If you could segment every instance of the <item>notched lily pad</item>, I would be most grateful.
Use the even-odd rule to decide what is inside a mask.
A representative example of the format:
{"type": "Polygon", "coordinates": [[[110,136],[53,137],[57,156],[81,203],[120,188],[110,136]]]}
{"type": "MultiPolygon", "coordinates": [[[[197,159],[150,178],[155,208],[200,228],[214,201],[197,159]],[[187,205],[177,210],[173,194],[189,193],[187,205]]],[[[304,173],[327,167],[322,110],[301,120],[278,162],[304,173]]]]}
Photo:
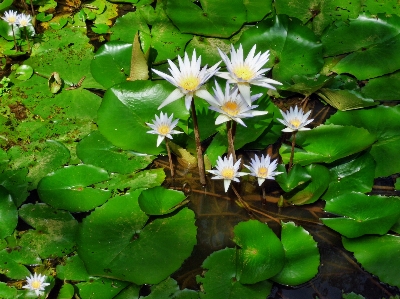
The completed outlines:
{"type": "Polygon", "coordinates": [[[78,165],[76,166],[67,166],[52,173],[42,179],[38,186],[38,193],[42,201],[56,208],[65,209],[74,212],[88,211],[102,204],[111,196],[111,192],[108,190],[96,189],[91,187],[92,184],[106,180],[109,178],[108,174],[104,169],[89,165],[78,165]]]}
{"type": "Polygon", "coordinates": [[[151,215],[162,215],[167,214],[172,212],[179,207],[186,197],[182,192],[174,190],[166,189],[162,187],[155,187],[150,189],[144,190],[139,197],[139,206],[146,214],[151,215]]]}
{"type": "Polygon", "coordinates": [[[289,172],[287,173],[285,165],[281,164],[278,164],[277,169],[278,172],[282,172],[283,173],[277,175],[275,178],[277,182],[280,186],[285,192],[289,192],[295,188],[307,182],[311,179],[311,176],[306,169],[298,164],[295,164],[289,172]]]}

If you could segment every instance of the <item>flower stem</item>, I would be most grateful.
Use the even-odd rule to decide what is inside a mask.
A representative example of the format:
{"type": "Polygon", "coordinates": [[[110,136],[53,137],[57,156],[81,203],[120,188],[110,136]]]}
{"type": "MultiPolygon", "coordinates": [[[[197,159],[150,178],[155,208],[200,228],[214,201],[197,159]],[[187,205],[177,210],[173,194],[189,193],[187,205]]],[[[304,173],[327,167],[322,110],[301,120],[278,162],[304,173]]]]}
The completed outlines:
{"type": "Polygon", "coordinates": [[[206,183],[204,162],[202,150],[198,125],[196,112],[195,107],[194,100],[192,97],[191,105],[191,109],[194,128],[194,132],[196,145],[197,154],[198,166],[199,170],[200,182],[203,185],[207,184],[206,183]]]}
{"type": "Polygon", "coordinates": [[[16,51],[18,51],[18,48],[16,40],[14,31],[14,27],[12,23],[11,25],[12,31],[15,47],[16,51]]]}
{"type": "Polygon", "coordinates": [[[264,206],[267,202],[266,198],[265,185],[265,181],[261,184],[260,188],[261,186],[262,194],[262,204],[264,204],[264,206]]]}
{"type": "Polygon", "coordinates": [[[167,138],[165,138],[166,147],[168,155],[170,167],[171,177],[174,178],[174,169],[172,160],[171,153],[169,145],[169,142],[167,138]]]}
{"type": "Polygon", "coordinates": [[[292,134],[292,141],[291,154],[289,163],[288,167],[288,171],[290,171],[293,165],[294,150],[295,146],[296,135],[297,131],[294,131],[292,134]]]}
{"type": "Polygon", "coordinates": [[[228,121],[230,122],[227,122],[227,127],[228,145],[228,156],[231,155],[232,155],[233,159],[233,162],[236,163],[236,158],[234,144],[235,135],[236,127],[236,122],[232,121],[228,121]]]}
{"type": "Polygon", "coordinates": [[[26,39],[28,45],[28,49],[29,53],[31,52],[31,48],[28,36],[28,32],[27,27],[25,27],[25,31],[26,39]]]}

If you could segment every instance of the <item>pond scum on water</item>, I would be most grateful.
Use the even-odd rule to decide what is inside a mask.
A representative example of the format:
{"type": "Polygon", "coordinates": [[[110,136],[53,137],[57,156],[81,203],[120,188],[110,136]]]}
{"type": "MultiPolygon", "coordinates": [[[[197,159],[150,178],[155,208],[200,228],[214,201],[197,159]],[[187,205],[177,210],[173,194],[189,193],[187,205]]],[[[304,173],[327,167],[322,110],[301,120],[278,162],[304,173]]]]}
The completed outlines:
{"type": "Polygon", "coordinates": [[[1,58],[0,115],[0,298],[93,298],[260,299],[273,298],[366,299],[400,298],[400,196],[400,161],[398,157],[400,122],[399,90],[400,8],[395,1],[355,0],[314,1],[217,0],[185,1],[157,0],[16,2],[5,0],[0,4],[0,54],[1,58]]]}

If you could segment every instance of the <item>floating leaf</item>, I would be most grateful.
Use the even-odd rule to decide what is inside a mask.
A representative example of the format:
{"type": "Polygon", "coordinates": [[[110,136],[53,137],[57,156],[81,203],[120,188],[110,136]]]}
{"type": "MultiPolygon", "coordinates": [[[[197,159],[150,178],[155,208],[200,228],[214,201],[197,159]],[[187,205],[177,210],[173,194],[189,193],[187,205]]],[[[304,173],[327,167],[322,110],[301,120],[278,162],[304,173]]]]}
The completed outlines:
{"type": "Polygon", "coordinates": [[[285,253],[285,263],[283,269],[275,276],[270,279],[284,285],[296,286],[308,281],[317,275],[320,262],[320,256],[317,245],[312,236],[301,226],[296,226],[294,222],[282,223],[281,239],[285,253]]]}
{"type": "MultiPolygon", "coordinates": [[[[346,126],[330,125],[321,125],[309,131],[298,132],[296,136],[296,145],[302,148],[302,149],[295,148],[294,159],[294,164],[306,165],[318,162],[330,163],[334,161],[361,151],[367,148],[375,142],[376,138],[365,129],[354,127],[350,125],[346,126]]],[[[284,144],[280,150],[284,163],[288,163],[290,158],[291,151],[291,147],[284,144]]]]}
{"type": "Polygon", "coordinates": [[[168,214],[174,211],[178,206],[186,197],[181,191],[172,190],[163,188],[158,186],[150,189],[144,190],[139,197],[139,206],[146,214],[151,215],[161,215],[168,214]]]}
{"type": "Polygon", "coordinates": [[[28,197],[29,193],[27,190],[28,185],[26,177],[28,172],[27,168],[21,168],[23,169],[3,171],[0,175],[0,185],[7,189],[8,192],[10,193],[15,206],[19,207],[26,199],[28,197]]]}
{"type": "Polygon", "coordinates": [[[385,235],[383,236],[365,236],[360,238],[352,239],[342,238],[343,245],[346,249],[354,253],[354,255],[357,260],[363,267],[367,271],[377,276],[380,280],[393,286],[400,287],[400,274],[398,270],[400,266],[400,258],[398,254],[398,249],[400,245],[400,237],[392,235],[385,235]]]}
{"type": "Polygon", "coordinates": [[[227,38],[240,29],[243,23],[246,22],[246,10],[242,0],[223,0],[219,1],[207,0],[201,0],[201,8],[191,1],[180,0],[176,1],[168,1],[166,7],[166,12],[174,24],[182,33],[192,33],[198,35],[204,36],[223,37],[227,38]]]}
{"type": "Polygon", "coordinates": [[[1,218],[0,227],[0,238],[3,239],[8,236],[12,234],[17,225],[18,220],[18,216],[17,209],[14,203],[10,194],[4,187],[0,186],[0,220],[1,218]]]}
{"type": "Polygon", "coordinates": [[[3,282],[0,282],[0,297],[5,299],[9,299],[18,298],[17,295],[17,289],[13,286],[8,286],[7,283],[3,282]]]}
{"type": "MultiPolygon", "coordinates": [[[[157,135],[147,133],[150,129],[145,123],[151,121],[157,113],[157,108],[167,97],[172,92],[173,88],[170,83],[163,81],[159,82],[145,81],[133,81],[113,86],[105,94],[100,108],[98,112],[98,123],[100,132],[110,141],[116,146],[126,150],[132,150],[143,153],[152,154],[157,154],[163,151],[163,146],[157,147],[156,143],[157,135]]],[[[184,108],[184,101],[182,100],[169,105],[163,109],[164,113],[174,113],[174,118],[180,118],[186,120],[189,115],[188,111],[184,108]]]]}
{"type": "MultiPolygon", "coordinates": [[[[327,121],[328,125],[330,123],[340,125],[351,125],[353,126],[367,129],[371,134],[375,136],[377,140],[372,146],[370,153],[376,161],[375,177],[385,177],[395,173],[400,172],[400,162],[397,149],[400,147],[400,136],[398,133],[400,129],[400,122],[398,121],[400,117],[400,106],[389,107],[385,106],[378,106],[378,107],[366,110],[344,112],[338,112],[327,121]]],[[[351,140],[346,138],[345,142],[347,143],[351,142],[351,140]]]]}
{"type": "Polygon", "coordinates": [[[215,38],[208,38],[201,36],[193,36],[192,40],[188,44],[186,47],[186,51],[191,54],[195,49],[197,55],[201,56],[202,63],[211,66],[221,61],[221,58],[218,51],[218,48],[227,53],[230,49],[230,43],[228,40],[215,38]]]}
{"type": "Polygon", "coordinates": [[[133,282],[140,285],[146,283],[154,284],[159,283],[180,267],[183,262],[190,254],[196,241],[196,228],[194,224],[194,213],[186,207],[170,217],[155,219],[144,227],[148,218],[139,208],[138,199],[141,190],[137,190],[124,196],[116,197],[94,211],[91,215],[84,219],[78,238],[78,252],[91,275],[111,277],[133,282]]]}
{"type": "MultiPolygon", "coordinates": [[[[14,257],[10,255],[7,248],[0,251],[0,273],[11,279],[24,279],[31,274],[29,270],[21,263],[17,261],[14,257]]],[[[40,258],[39,261],[35,261],[40,263],[40,258]]]]}
{"type": "Polygon", "coordinates": [[[321,88],[317,93],[323,100],[335,108],[339,110],[344,111],[355,109],[363,108],[378,105],[378,103],[371,99],[363,98],[360,94],[355,92],[351,90],[336,90],[325,88],[321,88]]]}
{"type": "Polygon", "coordinates": [[[292,203],[298,205],[314,203],[316,201],[320,198],[327,188],[329,184],[330,178],[329,170],[325,166],[316,164],[312,164],[305,167],[308,173],[311,177],[311,181],[301,185],[283,196],[292,203]]]}
{"type": "Polygon", "coordinates": [[[33,74],[33,69],[31,66],[27,65],[20,65],[16,70],[16,74],[20,76],[17,77],[17,79],[24,81],[29,79],[33,74]]]}
{"type": "Polygon", "coordinates": [[[141,287],[134,284],[130,284],[130,285],[120,292],[114,299],[137,299],[139,298],[139,294],[141,287]]]}
{"type": "Polygon", "coordinates": [[[41,258],[60,257],[70,253],[74,250],[78,225],[78,223],[69,212],[55,209],[45,204],[40,203],[38,204],[24,204],[19,210],[19,216],[27,223],[36,229],[34,230],[30,230],[22,234],[20,244],[23,246],[29,247],[33,249],[39,254],[41,258]]]}
{"type": "Polygon", "coordinates": [[[360,192],[365,193],[371,191],[374,182],[375,170],[375,162],[369,153],[363,153],[336,161],[328,166],[330,171],[331,181],[327,190],[322,197],[324,200],[328,200],[350,192],[360,192]]]}
{"type": "Polygon", "coordinates": [[[311,179],[311,176],[306,169],[298,164],[296,164],[292,167],[288,173],[286,171],[285,165],[281,164],[278,164],[277,169],[278,172],[282,172],[283,173],[276,175],[275,179],[282,189],[286,192],[288,192],[301,185],[307,182],[311,179]]]}
{"type": "Polygon", "coordinates": [[[381,101],[397,101],[400,97],[400,91],[397,87],[400,83],[400,72],[394,72],[394,73],[369,80],[366,84],[362,89],[362,94],[370,98],[381,101]]]}
{"type": "Polygon", "coordinates": [[[237,270],[236,279],[243,284],[253,284],[269,278],[277,274],[282,270],[284,263],[284,251],[281,242],[272,230],[265,224],[255,220],[250,220],[246,222],[241,222],[235,226],[234,231],[235,236],[233,241],[242,248],[237,250],[237,270]]]}
{"type": "Polygon", "coordinates": [[[218,299],[222,298],[227,299],[241,299],[246,298],[259,299],[263,299],[267,298],[271,291],[272,287],[272,283],[267,280],[252,284],[242,284],[237,278],[237,253],[235,249],[230,248],[226,248],[213,253],[203,262],[202,267],[207,270],[204,275],[204,277],[197,276],[197,282],[201,284],[203,292],[199,294],[201,299],[218,299]]]}
{"type": "Polygon", "coordinates": [[[177,282],[170,277],[156,285],[151,286],[151,291],[150,295],[141,297],[141,298],[146,299],[163,299],[167,298],[176,299],[198,299],[198,292],[191,290],[186,289],[180,290],[177,282]]]}
{"type": "Polygon", "coordinates": [[[386,234],[400,217],[400,197],[369,196],[361,193],[348,193],[327,201],[325,207],[325,211],[339,215],[344,217],[332,218],[321,218],[322,222],[329,227],[337,231],[348,238],[355,238],[367,234],[386,234]]]}
{"type": "Polygon", "coordinates": [[[75,256],[68,257],[65,261],[63,265],[57,265],[56,270],[57,274],[57,278],[61,279],[62,280],[85,281],[89,280],[89,274],[88,274],[83,262],[78,255],[73,255],[75,256]]]}
{"type": "Polygon", "coordinates": [[[73,297],[75,293],[75,290],[73,285],[68,283],[64,283],[61,288],[58,295],[57,299],[69,299],[73,297]]]}
{"type": "Polygon", "coordinates": [[[82,299],[89,299],[93,298],[104,299],[112,299],[122,290],[129,284],[123,281],[118,280],[114,280],[107,278],[92,277],[90,281],[78,283],[74,286],[79,290],[79,297],[82,299]]]}
{"type": "Polygon", "coordinates": [[[123,174],[132,173],[144,168],[150,164],[154,158],[153,156],[145,155],[140,155],[134,152],[129,151],[125,151],[115,146],[110,142],[98,131],[94,131],[79,142],[76,149],[78,157],[85,163],[94,165],[105,169],[110,172],[115,172],[123,174]]]}
{"type": "Polygon", "coordinates": [[[69,211],[76,212],[88,211],[104,203],[111,195],[109,190],[104,190],[92,188],[90,185],[99,182],[107,180],[109,177],[105,170],[91,165],[78,165],[76,166],[67,166],[52,173],[42,179],[38,186],[38,193],[42,201],[56,208],[64,209],[69,211]]]}
{"type": "MultiPolygon", "coordinates": [[[[145,43],[149,43],[151,39],[150,32],[149,28],[145,21],[139,12],[142,8],[136,7],[137,11],[133,12],[129,12],[126,14],[116,19],[115,23],[111,29],[112,33],[110,37],[110,41],[119,41],[128,43],[132,44],[135,35],[138,30],[140,33],[140,37],[141,41],[145,36],[149,40],[145,43]]],[[[147,48],[142,47],[145,53],[147,48]]],[[[149,8],[153,9],[152,7],[149,8]]]]}

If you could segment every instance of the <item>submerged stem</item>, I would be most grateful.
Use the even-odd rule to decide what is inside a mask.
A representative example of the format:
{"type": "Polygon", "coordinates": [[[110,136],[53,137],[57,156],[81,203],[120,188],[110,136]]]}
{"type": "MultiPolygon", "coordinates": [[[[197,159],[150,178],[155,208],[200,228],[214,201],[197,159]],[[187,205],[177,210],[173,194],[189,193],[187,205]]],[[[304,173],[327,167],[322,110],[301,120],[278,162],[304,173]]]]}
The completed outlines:
{"type": "Polygon", "coordinates": [[[236,127],[236,122],[235,122],[231,120],[227,122],[227,127],[228,145],[228,156],[231,155],[232,155],[233,159],[233,162],[236,163],[236,158],[234,144],[235,135],[236,127]]]}
{"type": "Polygon", "coordinates": [[[205,175],[205,171],[203,155],[201,146],[199,130],[198,125],[196,112],[195,107],[194,100],[192,97],[191,105],[191,109],[194,128],[194,132],[196,145],[197,154],[198,166],[199,170],[200,182],[203,185],[207,184],[206,183],[205,175]]]}
{"type": "Polygon", "coordinates": [[[288,171],[290,171],[293,165],[294,150],[295,146],[296,135],[297,131],[294,131],[292,134],[292,143],[291,154],[289,163],[288,167],[288,171]]]}

